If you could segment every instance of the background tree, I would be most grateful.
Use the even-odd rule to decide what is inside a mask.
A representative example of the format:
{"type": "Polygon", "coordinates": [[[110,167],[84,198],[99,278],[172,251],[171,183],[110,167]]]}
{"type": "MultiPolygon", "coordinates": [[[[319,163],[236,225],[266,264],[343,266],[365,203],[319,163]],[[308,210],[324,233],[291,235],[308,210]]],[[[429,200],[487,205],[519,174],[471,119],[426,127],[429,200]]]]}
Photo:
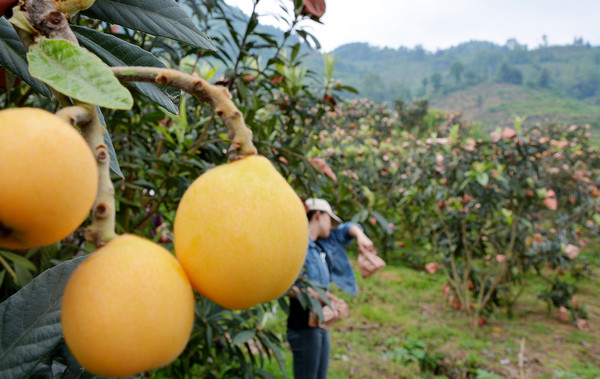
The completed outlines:
{"type": "Polygon", "coordinates": [[[438,91],[441,89],[442,85],[442,77],[440,73],[438,72],[434,72],[431,76],[431,83],[434,89],[434,91],[438,91]]]}
{"type": "Polygon", "coordinates": [[[538,82],[538,86],[542,88],[547,88],[550,86],[551,78],[550,71],[547,69],[542,69],[538,82]]]}
{"type": "Polygon", "coordinates": [[[456,86],[460,83],[464,69],[464,65],[459,61],[454,61],[450,66],[450,73],[454,78],[456,86]]]}
{"type": "Polygon", "coordinates": [[[498,81],[502,83],[521,85],[523,80],[523,75],[520,70],[505,63],[500,67],[498,75],[498,81]]]}

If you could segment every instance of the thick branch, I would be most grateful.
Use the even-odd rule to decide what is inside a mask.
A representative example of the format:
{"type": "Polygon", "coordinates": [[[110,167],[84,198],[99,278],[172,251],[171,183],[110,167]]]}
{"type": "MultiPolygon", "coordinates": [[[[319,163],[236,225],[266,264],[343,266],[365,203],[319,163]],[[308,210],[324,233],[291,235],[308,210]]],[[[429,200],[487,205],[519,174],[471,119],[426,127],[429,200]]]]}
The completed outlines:
{"type": "Polygon", "coordinates": [[[111,67],[112,71],[119,80],[126,82],[136,81],[151,82],[180,89],[195,96],[201,101],[210,105],[224,122],[228,129],[228,137],[232,142],[229,159],[234,160],[258,153],[252,142],[252,131],[246,126],[243,116],[232,101],[229,91],[223,87],[212,85],[203,79],[171,69],[164,69],[152,67],[111,67]]]}
{"type": "Polygon", "coordinates": [[[92,115],[87,107],[81,106],[69,106],[56,111],[55,115],[61,118],[72,125],[77,125],[81,126],[89,124],[92,120],[92,115]]]}
{"type": "Polygon", "coordinates": [[[85,233],[86,240],[90,241],[99,247],[105,244],[117,236],[115,232],[116,215],[116,207],[114,195],[115,191],[110,176],[110,157],[107,146],[104,142],[105,127],[101,122],[98,113],[97,107],[90,105],[80,105],[63,108],[55,114],[73,124],[77,125],[82,129],[83,135],[97,161],[98,175],[99,180],[97,197],[92,210],[92,224],[86,228],[85,233]]]}

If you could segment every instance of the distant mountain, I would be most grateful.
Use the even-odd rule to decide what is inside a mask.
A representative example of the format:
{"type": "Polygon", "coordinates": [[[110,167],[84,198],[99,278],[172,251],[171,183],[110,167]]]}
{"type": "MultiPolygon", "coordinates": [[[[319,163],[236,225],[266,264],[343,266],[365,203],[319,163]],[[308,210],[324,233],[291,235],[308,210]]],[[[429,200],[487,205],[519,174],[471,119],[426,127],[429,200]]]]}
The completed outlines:
{"type": "Polygon", "coordinates": [[[503,46],[483,41],[471,41],[448,49],[430,52],[419,47],[394,49],[373,47],[365,43],[351,43],[339,47],[332,52],[339,61],[335,68],[335,76],[345,84],[353,86],[360,91],[359,97],[366,97],[378,103],[386,102],[392,106],[397,99],[407,102],[422,98],[428,99],[432,107],[444,110],[463,110],[469,120],[481,122],[485,126],[505,125],[512,123],[515,115],[529,116],[530,122],[547,119],[571,122],[587,122],[600,129],[600,48],[576,40],[572,46],[542,46],[531,50],[512,39],[503,46]]]}
{"type": "MultiPolygon", "coordinates": [[[[540,46],[531,50],[512,38],[504,46],[484,41],[471,41],[446,49],[434,52],[428,51],[419,46],[412,48],[401,47],[397,49],[375,47],[365,43],[351,43],[338,47],[332,53],[338,61],[333,72],[336,79],[359,90],[359,95],[347,94],[348,97],[365,97],[377,103],[385,102],[392,107],[398,99],[406,103],[418,99],[428,99],[432,108],[448,111],[463,111],[467,120],[480,123],[487,129],[501,125],[511,125],[515,116],[527,116],[530,123],[542,120],[589,123],[600,132],[600,48],[584,43],[582,39],[575,39],[573,44],[564,46],[540,46]]],[[[320,53],[303,46],[303,64],[318,74],[323,70],[323,57],[320,53]]],[[[273,27],[260,25],[261,32],[280,37],[284,33],[273,27]]],[[[246,16],[239,10],[231,9],[235,19],[243,20],[246,16]]],[[[244,22],[233,22],[242,33],[244,22]]],[[[292,43],[296,43],[300,40],[294,36],[292,43]]]]}

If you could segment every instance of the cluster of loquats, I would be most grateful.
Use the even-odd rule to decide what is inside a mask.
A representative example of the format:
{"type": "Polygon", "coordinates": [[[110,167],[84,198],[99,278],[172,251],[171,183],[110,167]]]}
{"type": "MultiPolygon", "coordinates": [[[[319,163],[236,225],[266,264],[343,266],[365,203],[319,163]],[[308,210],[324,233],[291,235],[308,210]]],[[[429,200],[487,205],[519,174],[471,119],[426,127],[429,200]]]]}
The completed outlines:
{"type": "Polygon", "coordinates": [[[192,288],[227,309],[243,309],[278,298],[291,287],[302,267],[308,241],[307,221],[301,201],[286,181],[265,157],[251,156],[213,169],[200,176],[187,190],[177,210],[174,229],[176,258],[160,245],[133,235],[120,236],[95,252],[75,272],[66,287],[62,309],[62,323],[67,344],[80,364],[92,372],[103,375],[126,376],[163,366],[173,361],[184,349],[191,333],[194,319],[194,298],[192,288]]]}
{"type": "MultiPolygon", "coordinates": [[[[302,267],[308,241],[307,222],[302,202],[291,187],[266,158],[252,155],[212,169],[200,176],[187,190],[177,209],[174,228],[176,256],[160,245],[135,235],[121,235],[95,251],[74,271],[65,288],[61,311],[61,321],[66,344],[79,363],[87,370],[97,375],[123,377],[164,366],[175,360],[185,347],[192,331],[195,315],[194,289],[200,294],[229,309],[243,309],[278,298],[291,287],[302,267]]],[[[0,248],[25,249],[55,243],[68,236],[85,221],[94,203],[98,186],[98,172],[95,159],[84,139],[71,125],[47,111],[30,108],[0,110],[0,248]]]]}

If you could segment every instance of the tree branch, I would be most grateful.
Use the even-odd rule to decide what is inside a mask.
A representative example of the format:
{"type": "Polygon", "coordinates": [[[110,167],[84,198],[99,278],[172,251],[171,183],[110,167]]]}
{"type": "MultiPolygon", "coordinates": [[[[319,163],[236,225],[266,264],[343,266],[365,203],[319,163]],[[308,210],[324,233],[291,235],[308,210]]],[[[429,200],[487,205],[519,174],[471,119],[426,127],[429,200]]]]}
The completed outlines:
{"type": "Polygon", "coordinates": [[[112,71],[119,80],[126,82],[138,81],[155,83],[180,89],[185,91],[195,96],[201,101],[210,105],[225,124],[228,130],[228,137],[232,143],[229,157],[230,161],[257,154],[257,150],[252,142],[252,132],[246,125],[243,116],[232,101],[230,94],[227,88],[213,85],[203,79],[171,69],[165,69],[153,67],[111,67],[112,71]]]}
{"type": "Polygon", "coordinates": [[[98,113],[97,107],[92,105],[80,105],[63,108],[55,114],[64,119],[72,124],[76,124],[82,129],[83,135],[97,161],[98,173],[98,191],[92,212],[92,224],[85,229],[85,238],[99,247],[107,243],[118,236],[115,231],[116,217],[116,207],[114,195],[115,191],[110,176],[110,157],[107,146],[104,142],[105,127],[101,122],[98,113]]]}

